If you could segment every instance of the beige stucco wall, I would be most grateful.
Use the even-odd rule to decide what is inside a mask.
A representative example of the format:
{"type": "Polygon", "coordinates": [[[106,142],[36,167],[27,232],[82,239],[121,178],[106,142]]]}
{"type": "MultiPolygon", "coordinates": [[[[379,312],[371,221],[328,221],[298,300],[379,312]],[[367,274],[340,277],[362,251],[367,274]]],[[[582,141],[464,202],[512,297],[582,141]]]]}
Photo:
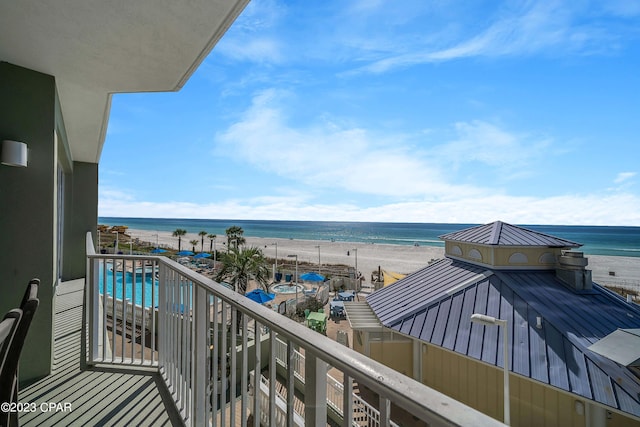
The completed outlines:
{"type": "Polygon", "coordinates": [[[541,263],[540,258],[545,254],[549,254],[555,258],[560,254],[560,249],[554,248],[509,247],[508,247],[503,247],[499,248],[494,248],[494,261],[496,266],[520,266],[524,265],[537,268],[546,267],[551,269],[555,268],[555,263],[541,263]],[[514,253],[521,253],[527,257],[528,261],[527,263],[510,263],[509,260],[514,253]]]}
{"type": "Polygon", "coordinates": [[[502,247],[445,241],[445,253],[451,256],[464,259],[474,263],[488,266],[499,267],[521,268],[525,267],[538,268],[547,268],[551,269],[555,268],[555,263],[540,262],[541,257],[545,254],[555,257],[561,254],[561,249],[557,248],[537,247],[520,247],[516,246],[502,247]],[[514,253],[519,253],[523,255],[527,258],[527,262],[521,262],[513,263],[509,261],[511,257],[514,253]],[[474,250],[481,254],[481,259],[475,258],[470,255],[474,250]],[[462,255],[456,253],[455,247],[460,248],[462,255]]]}
{"type": "Polygon", "coordinates": [[[393,343],[377,342],[370,342],[370,357],[373,359],[378,361],[407,376],[412,377],[413,367],[412,344],[411,340],[406,342],[397,342],[393,343]]]}
{"type": "MultiPolygon", "coordinates": [[[[501,421],[503,420],[503,369],[495,367],[435,346],[423,343],[421,348],[422,356],[422,382],[427,385],[501,421]]],[[[586,415],[576,413],[576,401],[581,402],[585,408],[588,402],[570,394],[517,375],[510,374],[511,425],[518,427],[544,427],[557,426],[582,427],[586,425],[586,415]]],[[[400,342],[372,342],[370,346],[370,357],[410,377],[413,365],[412,343],[400,342]]],[[[606,427],[640,427],[640,422],[615,412],[609,412],[606,427]]]]}
{"type": "MultiPolygon", "coordinates": [[[[491,416],[501,420],[503,416],[503,370],[435,346],[423,344],[427,348],[423,355],[423,383],[447,394],[454,398],[491,416]]],[[[511,373],[510,378],[511,425],[516,426],[573,426],[586,426],[586,417],[575,412],[575,402],[581,400],[577,397],[523,377],[511,373]]],[[[640,423],[617,413],[611,413],[606,426],[631,426],[640,427],[640,423]]],[[[586,400],[581,402],[586,405],[586,400]]]]}

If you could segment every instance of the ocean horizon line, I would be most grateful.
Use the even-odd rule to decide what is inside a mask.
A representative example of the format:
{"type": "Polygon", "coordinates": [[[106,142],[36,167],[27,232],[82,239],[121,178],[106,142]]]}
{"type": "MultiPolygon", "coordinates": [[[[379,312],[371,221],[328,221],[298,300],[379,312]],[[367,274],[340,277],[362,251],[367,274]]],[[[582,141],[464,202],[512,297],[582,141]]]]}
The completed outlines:
{"type": "MultiPolygon", "coordinates": [[[[172,232],[179,228],[191,233],[203,231],[223,237],[226,229],[232,226],[240,226],[247,237],[294,239],[404,245],[445,246],[439,236],[483,224],[449,223],[386,222],[344,221],[268,220],[157,218],[125,217],[98,217],[99,223],[106,225],[120,225],[134,229],[172,232]]],[[[513,224],[538,232],[558,237],[581,244],[580,250],[586,254],[640,257],[640,227],[623,226],[547,225],[527,225],[513,224]]]]}
{"type": "MultiPolygon", "coordinates": [[[[144,220],[173,221],[212,221],[231,222],[235,221],[250,222],[286,222],[309,223],[340,223],[371,224],[401,224],[405,225],[428,224],[466,226],[470,227],[487,224],[486,222],[429,222],[407,221],[387,221],[343,220],[310,220],[288,219],[243,219],[221,218],[184,218],[162,217],[140,217],[118,216],[98,216],[98,219],[144,220]]],[[[580,224],[526,223],[513,222],[497,219],[491,222],[499,221],[522,227],[603,227],[640,229],[640,225],[613,225],[591,224],[580,224]]]]}

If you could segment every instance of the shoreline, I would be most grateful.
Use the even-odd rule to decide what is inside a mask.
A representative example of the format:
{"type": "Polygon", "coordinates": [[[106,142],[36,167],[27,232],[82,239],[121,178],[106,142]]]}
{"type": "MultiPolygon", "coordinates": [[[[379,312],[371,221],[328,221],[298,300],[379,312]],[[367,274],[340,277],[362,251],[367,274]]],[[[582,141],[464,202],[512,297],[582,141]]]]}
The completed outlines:
{"type": "MultiPolygon", "coordinates": [[[[320,265],[341,264],[355,267],[357,258],[357,265],[367,281],[372,271],[377,270],[378,266],[389,271],[405,274],[411,273],[427,265],[431,259],[444,258],[444,248],[429,246],[415,246],[335,241],[271,238],[244,236],[246,240],[246,246],[255,246],[262,250],[265,256],[271,258],[276,258],[276,249],[278,264],[294,264],[295,260],[286,255],[298,255],[298,263],[318,264],[318,246],[320,246],[320,265]]],[[[172,232],[158,232],[128,228],[127,233],[131,238],[156,244],[156,239],[160,247],[171,247],[178,250],[178,238],[172,236],[172,232]]],[[[201,238],[195,233],[187,233],[182,239],[182,249],[193,250],[188,241],[198,240],[199,244],[195,248],[198,253],[201,249],[201,238]]],[[[226,236],[217,236],[215,248],[219,251],[226,249],[226,236]]],[[[210,240],[205,237],[204,244],[204,252],[210,252],[210,240]]]]}
{"type": "MultiPolygon", "coordinates": [[[[261,249],[266,257],[276,258],[276,246],[278,264],[295,264],[294,259],[286,255],[298,255],[298,262],[318,264],[318,246],[320,246],[320,264],[341,264],[355,267],[357,254],[357,268],[363,275],[366,282],[370,281],[371,273],[379,268],[392,272],[408,274],[427,266],[432,259],[444,258],[444,248],[432,246],[416,246],[336,241],[254,237],[245,236],[247,246],[255,246],[261,249]]],[[[603,255],[584,255],[589,261],[587,268],[592,270],[593,280],[598,284],[630,287],[640,292],[640,257],[634,257],[603,255]]],[[[178,238],[172,236],[172,232],[155,231],[129,228],[126,234],[132,238],[158,244],[162,247],[178,248],[178,238]]],[[[201,251],[201,237],[196,233],[187,233],[182,239],[182,250],[192,250],[189,240],[197,240],[196,253],[201,251]]],[[[226,249],[226,236],[218,234],[215,247],[219,251],[226,249]]],[[[204,251],[209,253],[210,239],[204,238],[204,251]]]]}

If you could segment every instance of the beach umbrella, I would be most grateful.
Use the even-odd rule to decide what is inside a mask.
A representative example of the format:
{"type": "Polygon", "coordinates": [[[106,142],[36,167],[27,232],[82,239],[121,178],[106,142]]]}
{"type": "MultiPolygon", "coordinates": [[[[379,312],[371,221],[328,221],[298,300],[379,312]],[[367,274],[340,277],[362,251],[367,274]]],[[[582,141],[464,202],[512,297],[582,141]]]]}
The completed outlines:
{"type": "Polygon", "coordinates": [[[254,301],[260,304],[263,304],[267,302],[271,301],[275,298],[275,294],[271,293],[267,293],[261,289],[255,289],[245,294],[245,296],[254,301]]]}
{"type": "Polygon", "coordinates": [[[195,254],[192,251],[184,250],[177,253],[178,256],[192,256],[195,254]]]}
{"type": "Polygon", "coordinates": [[[165,250],[160,248],[156,248],[152,250],[151,253],[163,253],[167,251],[165,250]]]}
{"type": "Polygon", "coordinates": [[[195,259],[206,258],[210,257],[212,255],[208,253],[201,252],[194,256],[195,259]]]}
{"type": "Polygon", "coordinates": [[[314,272],[309,272],[300,276],[300,279],[304,281],[317,282],[321,282],[325,280],[324,276],[318,273],[314,272]]]}

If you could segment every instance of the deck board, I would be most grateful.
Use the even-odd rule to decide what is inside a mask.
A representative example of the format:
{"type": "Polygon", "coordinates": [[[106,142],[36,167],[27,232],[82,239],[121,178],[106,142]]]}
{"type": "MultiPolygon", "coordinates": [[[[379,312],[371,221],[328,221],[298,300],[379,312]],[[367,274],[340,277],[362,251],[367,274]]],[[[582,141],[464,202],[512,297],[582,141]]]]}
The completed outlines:
{"type": "Polygon", "coordinates": [[[82,287],[75,281],[67,284],[63,283],[58,287],[55,303],[54,330],[54,352],[51,375],[44,378],[20,390],[19,401],[36,403],[36,412],[20,414],[20,426],[93,425],[125,426],[136,425],[171,426],[182,424],[165,388],[159,373],[147,370],[89,368],[82,371],[80,365],[82,304],[83,298],[82,287]],[[51,412],[39,410],[41,404],[46,402],[71,403],[71,412],[51,412]]]}

